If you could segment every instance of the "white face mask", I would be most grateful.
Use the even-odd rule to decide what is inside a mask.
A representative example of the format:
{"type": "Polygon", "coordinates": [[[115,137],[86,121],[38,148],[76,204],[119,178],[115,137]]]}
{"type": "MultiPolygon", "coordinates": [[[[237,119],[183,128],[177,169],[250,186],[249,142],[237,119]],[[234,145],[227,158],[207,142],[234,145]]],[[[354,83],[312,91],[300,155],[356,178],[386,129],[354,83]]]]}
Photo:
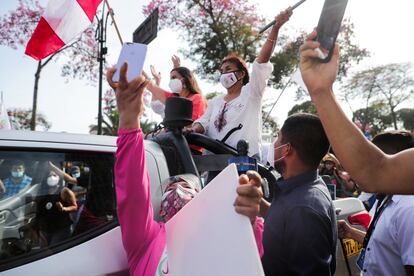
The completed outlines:
{"type": "Polygon", "coordinates": [[[57,185],[59,182],[59,176],[52,175],[47,178],[47,183],[49,187],[53,187],[57,185]]]}
{"type": "Polygon", "coordinates": [[[182,90],[182,84],[181,80],[177,79],[171,79],[169,83],[169,87],[173,93],[179,94],[182,90]]]}
{"type": "Polygon", "coordinates": [[[231,88],[231,87],[239,81],[235,72],[227,72],[229,73],[225,73],[221,74],[220,79],[220,83],[227,89],[231,88]]]}
{"type": "Polygon", "coordinates": [[[276,142],[276,140],[270,147],[269,152],[268,150],[267,160],[272,167],[276,168],[275,162],[276,163],[284,159],[287,156],[283,156],[279,158],[276,160],[274,159],[274,155],[276,150],[285,146],[289,145],[289,143],[284,144],[279,146],[275,148],[274,146],[276,142]]]}

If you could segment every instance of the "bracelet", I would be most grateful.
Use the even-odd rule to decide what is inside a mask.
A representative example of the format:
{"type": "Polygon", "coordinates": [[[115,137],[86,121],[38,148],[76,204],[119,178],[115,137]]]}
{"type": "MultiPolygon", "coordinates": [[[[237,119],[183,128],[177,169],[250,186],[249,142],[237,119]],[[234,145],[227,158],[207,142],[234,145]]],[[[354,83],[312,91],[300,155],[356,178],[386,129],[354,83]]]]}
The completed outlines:
{"type": "Polygon", "coordinates": [[[267,39],[267,40],[272,42],[273,43],[277,42],[276,41],[276,40],[268,38],[267,39]]]}

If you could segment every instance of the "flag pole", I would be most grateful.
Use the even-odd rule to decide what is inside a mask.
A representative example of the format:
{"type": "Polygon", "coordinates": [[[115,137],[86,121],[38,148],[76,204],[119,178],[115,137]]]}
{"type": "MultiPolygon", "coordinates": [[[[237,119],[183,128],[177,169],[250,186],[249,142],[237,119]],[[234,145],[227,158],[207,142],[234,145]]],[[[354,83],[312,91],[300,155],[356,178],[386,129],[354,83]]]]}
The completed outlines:
{"type": "Polygon", "coordinates": [[[110,8],[108,0],[104,0],[105,3],[107,7],[113,23],[117,33],[118,37],[122,46],[123,42],[123,41],[119,30],[115,20],[113,11],[111,7],[110,8]]]}

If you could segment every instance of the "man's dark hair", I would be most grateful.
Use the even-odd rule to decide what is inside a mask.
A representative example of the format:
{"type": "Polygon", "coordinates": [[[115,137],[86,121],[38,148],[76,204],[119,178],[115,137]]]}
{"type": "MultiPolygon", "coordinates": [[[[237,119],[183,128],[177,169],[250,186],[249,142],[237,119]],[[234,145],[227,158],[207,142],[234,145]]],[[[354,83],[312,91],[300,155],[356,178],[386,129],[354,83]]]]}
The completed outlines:
{"type": "Polygon", "coordinates": [[[23,161],[21,160],[14,160],[11,164],[12,167],[17,166],[15,167],[20,166],[26,167],[25,166],[25,165],[23,161]]]}
{"type": "Polygon", "coordinates": [[[410,148],[414,148],[414,137],[410,132],[406,131],[387,131],[389,132],[384,132],[377,135],[373,138],[372,142],[381,149],[384,153],[389,154],[394,154],[399,152],[410,148]]]}
{"type": "Polygon", "coordinates": [[[234,64],[237,68],[239,70],[245,73],[244,77],[243,78],[243,85],[246,85],[249,81],[249,74],[247,65],[244,59],[233,53],[231,54],[230,54],[223,59],[220,66],[227,62],[234,64]]]}
{"type": "Polygon", "coordinates": [[[281,129],[282,137],[282,143],[290,143],[292,147],[296,150],[300,158],[304,163],[312,168],[316,169],[329,148],[329,142],[319,118],[315,115],[304,113],[298,113],[300,114],[295,114],[287,118],[281,129]]]}

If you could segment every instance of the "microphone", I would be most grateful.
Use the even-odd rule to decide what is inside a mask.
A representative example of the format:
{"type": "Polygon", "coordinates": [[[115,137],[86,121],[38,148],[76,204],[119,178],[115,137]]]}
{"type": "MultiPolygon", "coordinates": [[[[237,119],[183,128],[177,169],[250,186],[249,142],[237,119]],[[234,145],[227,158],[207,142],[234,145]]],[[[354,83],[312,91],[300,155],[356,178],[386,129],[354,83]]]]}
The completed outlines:
{"type": "MultiPolygon", "coordinates": [[[[262,34],[264,32],[276,23],[276,20],[274,20],[268,24],[263,28],[259,31],[259,34],[262,34]]],[[[293,10],[299,6],[307,0],[302,0],[296,3],[296,4],[292,6],[292,10],[293,10]]]]}

